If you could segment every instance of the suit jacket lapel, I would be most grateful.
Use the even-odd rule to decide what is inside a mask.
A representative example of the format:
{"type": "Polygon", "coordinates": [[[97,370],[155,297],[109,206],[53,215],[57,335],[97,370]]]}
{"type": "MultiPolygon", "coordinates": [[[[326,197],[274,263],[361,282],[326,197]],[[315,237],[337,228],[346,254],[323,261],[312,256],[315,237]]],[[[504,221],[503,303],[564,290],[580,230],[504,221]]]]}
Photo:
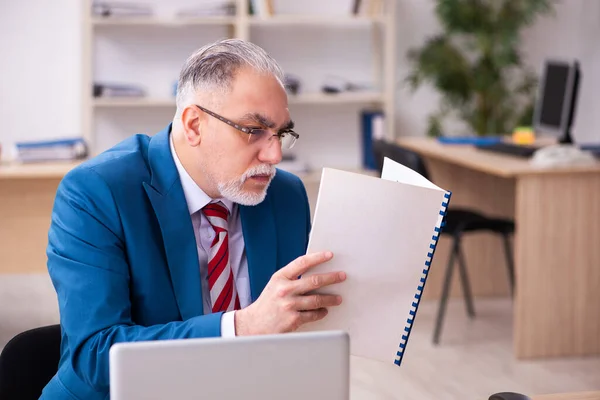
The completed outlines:
{"type": "Polygon", "coordinates": [[[183,320],[203,314],[203,307],[197,247],[191,219],[177,170],[171,154],[169,138],[171,125],[151,139],[148,150],[148,160],[151,171],[151,183],[144,183],[144,187],[151,203],[159,223],[165,248],[170,273],[174,291],[180,312],[183,320]]]}
{"type": "Polygon", "coordinates": [[[270,279],[277,269],[277,240],[275,224],[271,203],[268,196],[261,204],[254,206],[240,206],[243,234],[248,265],[252,301],[256,300],[270,279]]]}

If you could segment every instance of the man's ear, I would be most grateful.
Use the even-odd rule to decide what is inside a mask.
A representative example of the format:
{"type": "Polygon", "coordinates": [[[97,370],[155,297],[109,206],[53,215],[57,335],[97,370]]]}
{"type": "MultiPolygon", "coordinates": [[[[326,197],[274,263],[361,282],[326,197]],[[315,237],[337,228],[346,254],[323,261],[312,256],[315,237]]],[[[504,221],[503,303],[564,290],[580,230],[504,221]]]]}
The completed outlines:
{"type": "Polygon", "coordinates": [[[188,106],[183,110],[181,118],[182,123],[185,137],[189,145],[193,146],[197,146],[201,143],[201,139],[203,131],[206,121],[206,115],[200,110],[194,106],[188,106]]]}

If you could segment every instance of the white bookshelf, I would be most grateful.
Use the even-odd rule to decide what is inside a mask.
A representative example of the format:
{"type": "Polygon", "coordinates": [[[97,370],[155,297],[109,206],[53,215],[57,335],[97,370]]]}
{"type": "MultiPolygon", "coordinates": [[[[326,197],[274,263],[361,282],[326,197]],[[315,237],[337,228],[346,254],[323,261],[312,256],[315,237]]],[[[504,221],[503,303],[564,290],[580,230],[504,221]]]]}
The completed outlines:
{"type": "MultiPolygon", "coordinates": [[[[311,15],[281,15],[283,16],[262,17],[248,16],[247,21],[248,25],[253,26],[287,26],[298,25],[318,27],[323,26],[350,27],[363,27],[374,24],[381,24],[385,23],[385,17],[336,16],[332,17],[311,15]]],[[[171,18],[149,17],[119,17],[105,18],[93,17],[91,22],[94,27],[129,26],[158,26],[173,27],[191,25],[236,25],[240,19],[236,17],[215,16],[213,17],[177,17],[171,18]]]]}
{"type": "Polygon", "coordinates": [[[213,17],[187,17],[169,18],[147,17],[123,17],[101,18],[95,17],[90,21],[95,28],[122,26],[134,26],[175,27],[201,25],[235,25],[237,20],[235,17],[215,16],[213,17]]]}
{"type": "Polygon", "coordinates": [[[333,94],[317,93],[311,93],[295,95],[288,95],[288,102],[291,104],[316,104],[314,105],[323,104],[362,104],[366,105],[370,103],[375,105],[384,103],[385,99],[381,93],[371,92],[348,92],[346,93],[333,94]]]}
{"type": "Polygon", "coordinates": [[[285,26],[300,25],[310,27],[332,26],[339,27],[363,27],[375,24],[383,24],[386,20],[382,17],[378,17],[338,16],[333,17],[329,16],[303,15],[281,15],[283,16],[263,17],[249,17],[248,22],[250,26],[285,26]]]}
{"type": "MultiPolygon", "coordinates": [[[[311,93],[294,95],[292,94],[288,95],[288,103],[291,105],[300,104],[313,105],[324,104],[371,104],[374,106],[384,103],[385,99],[381,93],[373,92],[350,92],[346,93],[335,94],[315,93],[311,93]]],[[[95,98],[93,101],[95,108],[141,107],[160,107],[175,108],[175,100],[171,98],[95,98]]]]}
{"type": "Polygon", "coordinates": [[[138,108],[149,107],[154,108],[158,107],[175,108],[175,101],[171,98],[99,98],[93,100],[95,108],[138,108]]]}
{"type": "MultiPolygon", "coordinates": [[[[289,94],[288,99],[293,118],[300,127],[305,119],[311,120],[316,113],[340,115],[346,110],[350,114],[336,117],[341,120],[358,119],[357,112],[364,108],[382,109],[386,115],[385,136],[393,137],[394,127],[396,76],[395,0],[384,0],[384,12],[376,16],[355,16],[351,14],[324,15],[318,12],[303,14],[278,14],[277,6],[274,15],[265,17],[248,14],[249,0],[236,0],[236,12],[235,16],[178,17],[167,14],[136,17],[94,17],[91,13],[92,0],[85,0],[83,23],[83,85],[82,102],[83,106],[82,131],[84,137],[90,145],[92,155],[124,138],[107,131],[120,123],[138,131],[135,118],[165,121],[164,125],[145,133],[151,134],[165,127],[175,108],[173,92],[166,89],[177,78],[171,73],[172,81],[164,82],[165,71],[162,58],[159,63],[148,62],[149,53],[167,52],[165,58],[172,58],[179,68],[188,52],[182,50],[173,57],[172,52],[182,47],[179,38],[199,38],[192,50],[219,37],[234,37],[252,41],[264,47],[261,38],[274,37],[273,48],[282,49],[275,59],[293,60],[303,32],[325,32],[362,39],[372,47],[370,54],[355,56],[370,64],[367,73],[372,89],[361,91],[349,91],[336,94],[323,93],[314,86],[301,89],[298,95],[289,94]],[[162,89],[152,91],[144,98],[93,98],[92,87],[95,81],[113,81],[127,83],[123,77],[138,77],[135,64],[140,55],[139,78],[156,85],[160,82],[162,89]],[[121,44],[126,47],[117,55],[110,53],[110,62],[102,58],[102,49],[115,48],[121,44]],[[284,41],[291,36],[297,43],[287,50],[284,41]],[[144,38],[148,38],[142,46],[135,46],[144,38]],[[107,65],[111,65],[113,76],[107,70],[107,65]],[[166,44],[172,37],[173,46],[166,44]],[[156,42],[156,51],[152,48],[156,42]]],[[[335,162],[348,164],[346,169],[355,169],[358,164],[356,148],[360,134],[356,123],[331,123],[332,127],[340,125],[337,135],[343,137],[351,130],[351,140],[355,147],[348,146],[337,148],[338,139],[323,140],[320,135],[329,133],[329,123],[315,123],[300,131],[306,155],[321,150],[321,160],[329,160],[329,151],[335,162]],[[345,159],[336,152],[347,152],[345,159]]],[[[280,4],[287,2],[298,8],[297,0],[275,0],[280,4]]],[[[154,4],[170,5],[173,0],[153,0],[154,4]]],[[[320,46],[313,40],[300,47],[320,46]]],[[[317,171],[324,165],[311,165],[317,171]]],[[[321,7],[333,7],[329,1],[321,7]]],[[[293,71],[293,75],[301,75],[302,71],[293,71]]],[[[310,67],[319,68],[319,61],[310,67]]],[[[346,50],[354,50],[349,44],[346,50]]]]}

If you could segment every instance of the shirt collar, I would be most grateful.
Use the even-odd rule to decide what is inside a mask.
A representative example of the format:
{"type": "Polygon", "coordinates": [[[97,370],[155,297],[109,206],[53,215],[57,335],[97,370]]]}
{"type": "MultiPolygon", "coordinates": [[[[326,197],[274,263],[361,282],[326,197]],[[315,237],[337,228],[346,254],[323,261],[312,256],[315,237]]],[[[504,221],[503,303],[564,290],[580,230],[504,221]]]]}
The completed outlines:
{"type": "Polygon", "coordinates": [[[226,206],[229,212],[232,216],[234,203],[227,199],[220,198],[214,200],[209,196],[196,184],[181,163],[177,155],[173,142],[172,133],[169,140],[171,153],[175,163],[180,179],[188,207],[190,215],[194,214],[210,203],[220,201],[226,206]]]}

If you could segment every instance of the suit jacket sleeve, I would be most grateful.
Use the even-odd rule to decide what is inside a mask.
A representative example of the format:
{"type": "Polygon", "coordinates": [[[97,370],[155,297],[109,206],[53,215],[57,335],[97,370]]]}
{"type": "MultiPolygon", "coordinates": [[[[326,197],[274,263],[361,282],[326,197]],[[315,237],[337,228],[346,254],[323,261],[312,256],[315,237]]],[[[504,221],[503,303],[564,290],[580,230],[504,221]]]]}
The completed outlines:
{"type": "Polygon", "coordinates": [[[97,173],[91,169],[80,167],[70,172],[59,185],[52,215],[47,252],[49,273],[57,293],[63,334],[63,346],[68,346],[71,365],[80,378],[99,391],[107,391],[109,386],[109,350],[112,344],[119,342],[220,336],[221,313],[200,316],[185,320],[150,326],[138,326],[132,321],[129,286],[130,282],[129,270],[118,212],[109,187],[97,173]]]}
{"type": "Polygon", "coordinates": [[[304,249],[305,247],[305,253],[308,248],[309,238],[310,238],[311,224],[310,201],[309,203],[308,197],[305,186],[304,186],[303,182],[299,179],[297,180],[299,187],[300,185],[300,190],[303,195],[303,200],[305,205],[306,211],[306,239],[304,249]]]}

